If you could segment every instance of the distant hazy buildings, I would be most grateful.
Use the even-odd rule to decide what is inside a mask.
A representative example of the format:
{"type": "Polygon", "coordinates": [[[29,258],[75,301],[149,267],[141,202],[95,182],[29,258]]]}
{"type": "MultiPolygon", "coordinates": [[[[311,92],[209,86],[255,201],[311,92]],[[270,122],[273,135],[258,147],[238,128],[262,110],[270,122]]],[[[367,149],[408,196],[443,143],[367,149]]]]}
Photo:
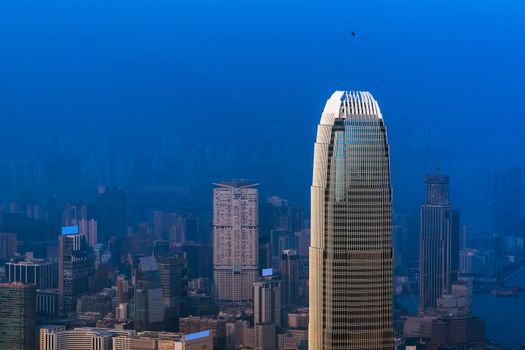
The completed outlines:
{"type": "Polygon", "coordinates": [[[299,243],[299,238],[304,228],[304,211],[300,208],[290,206],[288,200],[275,196],[270,196],[266,202],[261,203],[259,223],[259,265],[260,269],[271,267],[278,268],[280,260],[281,253],[283,249],[298,249],[299,243]]]}
{"type": "Polygon", "coordinates": [[[9,258],[10,257],[14,256],[17,250],[17,237],[15,234],[11,233],[6,233],[0,232],[0,260],[5,260],[9,258]]]}
{"type": "Polygon", "coordinates": [[[0,283],[0,349],[5,350],[31,350],[35,348],[36,306],[36,287],[33,285],[18,283],[0,283]]]}
{"type": "Polygon", "coordinates": [[[87,219],[81,219],[78,224],[79,226],[79,232],[87,237],[87,241],[89,245],[89,246],[94,247],[98,242],[98,225],[96,220],[94,219],[85,220],[87,219]]]}
{"type": "Polygon", "coordinates": [[[460,272],[463,274],[467,274],[483,278],[492,277],[495,275],[496,269],[494,263],[495,258],[495,254],[494,250],[484,249],[478,249],[468,248],[466,249],[462,249],[459,254],[460,263],[460,272]]]}
{"type": "Polygon", "coordinates": [[[213,246],[208,244],[198,243],[192,243],[190,244],[186,244],[182,247],[182,251],[186,254],[188,273],[188,279],[201,278],[207,278],[212,280],[213,276],[213,246]]]}
{"type": "Polygon", "coordinates": [[[116,188],[109,189],[104,186],[99,186],[97,201],[98,221],[97,233],[98,237],[98,242],[106,242],[111,236],[122,237],[126,235],[127,223],[127,207],[126,196],[123,190],[116,188]]]}
{"type": "Polygon", "coordinates": [[[64,209],[62,213],[62,224],[65,226],[79,226],[79,233],[85,235],[88,243],[93,248],[98,242],[98,224],[96,220],[92,217],[94,215],[94,211],[92,207],[87,205],[67,205],[64,209]]]}
{"type": "Polygon", "coordinates": [[[520,219],[521,195],[521,168],[511,168],[507,169],[501,169],[496,172],[494,180],[493,220],[493,225],[494,233],[502,235],[511,235],[516,234],[519,229],[520,219]]]}
{"type": "Polygon", "coordinates": [[[218,182],[213,190],[213,224],[214,246],[214,278],[217,302],[247,302],[253,300],[253,284],[256,280],[258,273],[258,191],[255,183],[244,181],[218,182]]]}
{"type": "Polygon", "coordinates": [[[459,270],[459,212],[454,210],[449,200],[449,177],[441,175],[425,176],[425,199],[421,207],[420,259],[420,277],[419,281],[420,299],[419,311],[423,312],[436,307],[437,299],[446,293],[450,293],[452,284],[456,281],[459,270]]]}
{"type": "Polygon", "coordinates": [[[392,286],[391,209],[392,193],[390,179],[389,152],[385,125],[378,104],[368,92],[350,92],[336,91],[326,103],[318,129],[314,152],[313,181],[311,191],[311,208],[310,291],[309,350],[350,349],[360,350],[373,349],[391,350],[393,346],[392,311],[392,286]]]}

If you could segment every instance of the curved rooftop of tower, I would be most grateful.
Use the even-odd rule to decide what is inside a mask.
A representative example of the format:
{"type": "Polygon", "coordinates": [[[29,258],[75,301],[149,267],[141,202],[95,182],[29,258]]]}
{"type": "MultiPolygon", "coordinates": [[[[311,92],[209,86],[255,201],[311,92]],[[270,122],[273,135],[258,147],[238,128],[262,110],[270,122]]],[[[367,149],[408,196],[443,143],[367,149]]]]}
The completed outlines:
{"type": "Polygon", "coordinates": [[[221,181],[216,183],[212,183],[217,187],[238,188],[255,187],[259,185],[259,184],[251,180],[247,179],[233,179],[235,180],[221,181]]]}
{"type": "Polygon", "coordinates": [[[382,118],[381,112],[377,102],[369,92],[365,91],[335,91],[327,101],[321,117],[321,124],[333,125],[335,118],[346,118],[350,116],[356,116],[373,115],[382,118]]]}

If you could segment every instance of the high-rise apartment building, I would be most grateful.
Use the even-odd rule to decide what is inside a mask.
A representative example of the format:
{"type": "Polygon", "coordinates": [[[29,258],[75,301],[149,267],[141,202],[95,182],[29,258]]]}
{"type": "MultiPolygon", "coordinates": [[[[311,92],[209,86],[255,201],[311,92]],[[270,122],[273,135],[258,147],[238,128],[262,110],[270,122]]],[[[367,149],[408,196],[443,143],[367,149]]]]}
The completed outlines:
{"type": "Polygon", "coordinates": [[[0,283],[0,349],[5,350],[30,350],[35,348],[36,306],[36,287],[30,284],[14,283],[0,283]]]}
{"type": "Polygon", "coordinates": [[[272,350],[276,348],[276,329],[281,326],[281,281],[274,279],[270,275],[253,284],[254,292],[254,335],[255,349],[260,350],[272,350]]]}
{"type": "Polygon", "coordinates": [[[419,284],[420,296],[419,309],[420,313],[436,307],[437,299],[444,294],[450,293],[452,284],[456,281],[459,270],[459,212],[454,210],[449,200],[449,177],[441,175],[431,175],[425,177],[425,199],[421,207],[420,255],[420,269],[419,284]]]}
{"type": "Polygon", "coordinates": [[[58,284],[60,308],[62,312],[69,312],[75,310],[77,297],[82,294],[88,292],[89,279],[94,273],[94,261],[93,256],[90,252],[85,235],[79,233],[79,226],[64,226],[62,230],[61,234],[58,238],[59,243],[58,260],[58,284]]]}
{"type": "Polygon", "coordinates": [[[309,279],[310,288],[309,303],[310,310],[309,327],[309,350],[329,350],[333,349],[350,350],[391,350],[393,346],[392,307],[392,283],[391,212],[392,192],[390,178],[389,149],[384,121],[378,105],[369,92],[352,92],[336,91],[327,102],[321,117],[314,150],[313,182],[311,189],[311,237],[309,279]]]}
{"type": "Polygon", "coordinates": [[[281,281],[272,278],[258,281],[253,284],[254,292],[254,325],[263,324],[273,324],[280,328],[281,324],[281,281]]]}
{"type": "Polygon", "coordinates": [[[255,183],[244,181],[234,181],[230,182],[223,182],[215,184],[213,195],[214,271],[214,278],[217,302],[249,302],[253,300],[253,282],[257,280],[258,270],[258,190],[255,183]]]}

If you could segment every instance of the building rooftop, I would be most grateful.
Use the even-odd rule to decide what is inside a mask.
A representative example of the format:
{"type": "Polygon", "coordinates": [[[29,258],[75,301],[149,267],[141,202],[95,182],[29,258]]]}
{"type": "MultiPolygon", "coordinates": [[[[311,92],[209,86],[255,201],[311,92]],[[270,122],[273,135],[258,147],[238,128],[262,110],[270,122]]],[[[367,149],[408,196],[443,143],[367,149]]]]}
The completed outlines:
{"type": "Polygon", "coordinates": [[[237,180],[221,181],[213,184],[217,187],[238,188],[255,187],[259,185],[259,184],[247,179],[235,179],[237,180]]]}
{"type": "Polygon", "coordinates": [[[374,115],[381,119],[383,118],[377,102],[368,91],[335,91],[327,101],[321,117],[321,124],[328,125],[333,125],[336,118],[346,118],[351,115],[374,115]]]}

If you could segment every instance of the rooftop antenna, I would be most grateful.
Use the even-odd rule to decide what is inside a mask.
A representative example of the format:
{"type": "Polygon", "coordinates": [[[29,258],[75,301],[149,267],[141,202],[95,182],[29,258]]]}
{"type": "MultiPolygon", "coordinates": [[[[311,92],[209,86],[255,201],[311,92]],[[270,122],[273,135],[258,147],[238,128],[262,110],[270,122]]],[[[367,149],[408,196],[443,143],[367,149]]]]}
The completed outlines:
{"type": "Polygon", "coordinates": [[[436,158],[428,145],[428,143],[425,147],[425,149],[430,159],[434,164],[435,175],[439,175],[440,173],[440,163],[436,158]]]}

